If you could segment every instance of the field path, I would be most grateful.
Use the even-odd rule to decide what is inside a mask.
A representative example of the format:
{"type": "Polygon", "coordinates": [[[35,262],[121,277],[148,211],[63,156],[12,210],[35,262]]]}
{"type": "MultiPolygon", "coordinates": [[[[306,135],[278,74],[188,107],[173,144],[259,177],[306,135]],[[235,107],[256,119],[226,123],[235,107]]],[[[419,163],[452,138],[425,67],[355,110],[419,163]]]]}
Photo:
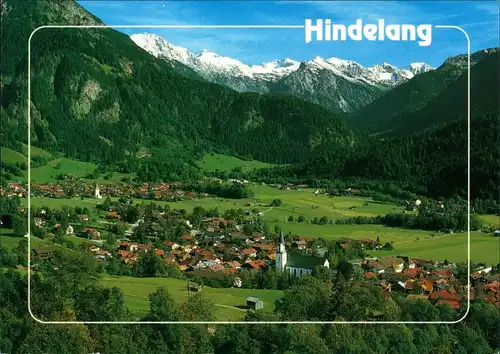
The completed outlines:
{"type": "Polygon", "coordinates": [[[270,207],[268,210],[264,211],[262,211],[262,214],[264,214],[272,210],[274,207],[270,207]]]}
{"type": "Polygon", "coordinates": [[[232,306],[228,305],[218,304],[213,304],[216,306],[220,307],[224,307],[237,310],[241,311],[246,312],[247,310],[232,306]]]}

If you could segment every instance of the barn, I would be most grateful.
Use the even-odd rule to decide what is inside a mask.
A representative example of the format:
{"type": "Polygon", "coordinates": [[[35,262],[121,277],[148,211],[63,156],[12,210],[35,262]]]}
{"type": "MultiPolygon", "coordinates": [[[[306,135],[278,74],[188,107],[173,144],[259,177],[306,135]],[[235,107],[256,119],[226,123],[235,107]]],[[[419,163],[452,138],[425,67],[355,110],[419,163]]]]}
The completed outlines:
{"type": "Polygon", "coordinates": [[[256,310],[261,309],[264,307],[264,304],[262,300],[258,298],[254,297],[248,297],[246,300],[248,308],[256,310]]]}

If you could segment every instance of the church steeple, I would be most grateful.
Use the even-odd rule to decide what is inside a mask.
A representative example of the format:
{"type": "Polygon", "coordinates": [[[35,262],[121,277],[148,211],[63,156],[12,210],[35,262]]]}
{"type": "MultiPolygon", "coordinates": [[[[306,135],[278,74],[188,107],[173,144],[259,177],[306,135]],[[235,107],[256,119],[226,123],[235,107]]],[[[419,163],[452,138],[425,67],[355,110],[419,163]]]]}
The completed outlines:
{"type": "Polygon", "coordinates": [[[281,272],[285,269],[287,261],[287,254],[286,249],[283,232],[281,230],[277,247],[276,254],[276,266],[277,270],[281,272]]]}

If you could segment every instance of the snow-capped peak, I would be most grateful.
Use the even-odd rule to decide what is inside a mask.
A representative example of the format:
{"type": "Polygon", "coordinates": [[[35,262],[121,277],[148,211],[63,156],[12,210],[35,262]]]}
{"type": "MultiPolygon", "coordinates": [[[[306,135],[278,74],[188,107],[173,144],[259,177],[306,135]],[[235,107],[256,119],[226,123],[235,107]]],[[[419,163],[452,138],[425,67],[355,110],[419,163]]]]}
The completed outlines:
{"type": "Polygon", "coordinates": [[[249,65],[239,60],[204,49],[195,54],[184,48],[173,45],[158,35],[147,33],[133,34],[131,38],[136,44],[157,57],[177,61],[191,68],[207,79],[218,78],[225,76],[230,79],[242,78],[264,82],[274,82],[302,68],[309,68],[320,75],[318,69],[327,70],[352,82],[374,85],[394,85],[407,80],[420,73],[432,70],[430,66],[421,62],[411,63],[406,69],[400,69],[386,62],[369,67],[365,67],[355,61],[342,59],[336,57],[324,58],[318,56],[307,62],[302,63],[289,58],[275,60],[256,65],[249,65]]]}
{"type": "Polygon", "coordinates": [[[429,65],[423,62],[416,62],[414,63],[410,63],[409,67],[407,69],[411,71],[414,75],[418,74],[432,70],[432,67],[429,65]]]}
{"type": "Polygon", "coordinates": [[[192,55],[187,49],[182,47],[176,46],[170,43],[163,38],[155,34],[148,33],[132,34],[130,37],[137,45],[156,57],[163,57],[181,62],[186,65],[190,60],[192,55]]]}

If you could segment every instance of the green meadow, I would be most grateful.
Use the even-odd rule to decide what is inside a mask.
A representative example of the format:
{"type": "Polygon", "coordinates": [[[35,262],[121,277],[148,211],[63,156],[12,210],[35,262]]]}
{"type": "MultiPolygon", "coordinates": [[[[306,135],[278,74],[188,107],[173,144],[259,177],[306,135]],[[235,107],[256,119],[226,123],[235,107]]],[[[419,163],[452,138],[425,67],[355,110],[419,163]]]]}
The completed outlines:
{"type": "MultiPolygon", "coordinates": [[[[23,237],[15,236],[10,229],[0,229],[0,246],[4,247],[7,249],[12,249],[18,246],[23,237]]],[[[36,237],[32,236],[31,239],[31,247],[34,248],[49,247],[53,246],[53,243],[49,241],[40,239],[36,237]]]]}
{"type": "Polygon", "coordinates": [[[217,154],[206,154],[203,159],[196,164],[203,170],[207,172],[213,172],[217,170],[229,172],[235,168],[240,168],[244,171],[248,171],[253,169],[273,167],[275,165],[271,164],[253,160],[248,161],[242,160],[236,157],[232,156],[217,154]]]}
{"type": "MultiPolygon", "coordinates": [[[[63,157],[57,157],[45,150],[35,146],[31,146],[31,156],[38,156],[43,157],[49,160],[45,165],[31,168],[31,181],[41,183],[56,183],[60,182],[57,178],[59,174],[71,175],[77,178],[82,178],[95,170],[98,167],[94,164],[63,157]]],[[[22,147],[22,153],[2,146],[0,150],[2,161],[8,163],[27,163],[28,146],[24,143],[22,147]]],[[[119,182],[123,177],[133,177],[133,174],[129,174],[113,172],[109,178],[105,179],[103,175],[96,179],[83,179],[90,182],[103,184],[119,182]]],[[[26,181],[28,176],[28,171],[23,171],[23,177],[15,177],[19,181],[26,181]]]]}
{"type": "Polygon", "coordinates": [[[5,163],[11,164],[20,163],[27,163],[27,157],[20,153],[14,150],[4,147],[0,147],[0,160],[5,163]]]}
{"type": "MultiPolygon", "coordinates": [[[[31,145],[31,149],[30,150],[31,156],[39,156],[44,158],[51,159],[54,157],[51,153],[45,150],[35,146],[31,145]]],[[[22,144],[22,154],[26,156],[28,155],[28,145],[26,144],[22,144]]]]}
{"type": "Polygon", "coordinates": [[[485,225],[492,225],[493,227],[500,228],[500,216],[496,215],[490,215],[476,215],[477,220],[485,225]]]}
{"type": "MultiPolygon", "coordinates": [[[[167,278],[143,278],[127,277],[105,276],[100,282],[107,287],[118,287],[124,293],[125,303],[131,310],[139,314],[144,314],[148,312],[149,308],[149,294],[161,287],[165,287],[176,302],[185,302],[188,297],[187,284],[186,280],[167,278]]],[[[203,295],[213,300],[215,305],[214,311],[217,320],[240,320],[244,317],[245,313],[246,298],[251,296],[261,298],[264,303],[263,311],[268,312],[273,312],[275,301],[283,295],[283,291],[277,290],[243,289],[235,288],[213,288],[204,286],[202,292],[203,295]]]]}
{"type": "MultiPolygon", "coordinates": [[[[445,234],[437,235],[430,239],[424,239],[408,241],[396,242],[393,245],[395,249],[391,251],[371,251],[369,255],[380,257],[390,255],[396,255],[426,258],[432,260],[448,260],[454,262],[465,262],[468,258],[468,240],[467,233],[461,233],[459,234],[445,234]]],[[[500,248],[500,238],[487,233],[479,232],[471,232],[470,241],[470,256],[471,262],[476,263],[483,262],[492,266],[500,263],[500,256],[498,251],[500,248]]]]}

